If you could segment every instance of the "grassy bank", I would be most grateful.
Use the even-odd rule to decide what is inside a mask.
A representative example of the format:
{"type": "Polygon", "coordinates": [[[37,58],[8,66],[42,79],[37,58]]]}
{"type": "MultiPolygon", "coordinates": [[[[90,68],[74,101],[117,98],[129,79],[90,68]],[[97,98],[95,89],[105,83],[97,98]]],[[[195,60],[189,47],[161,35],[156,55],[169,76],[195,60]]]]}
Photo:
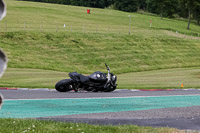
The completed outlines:
{"type": "Polygon", "coordinates": [[[119,126],[105,126],[93,125],[74,123],[67,123],[48,121],[26,120],[14,119],[13,119],[0,119],[0,132],[6,133],[17,132],[15,133],[36,132],[44,132],[53,133],[57,132],[74,133],[118,133],[142,133],[146,132],[161,133],[166,133],[177,132],[182,133],[185,131],[180,131],[176,129],[164,128],[141,127],[131,125],[119,126]]]}
{"type": "Polygon", "coordinates": [[[1,40],[0,41],[0,47],[7,53],[9,60],[8,67],[13,68],[32,68],[52,70],[69,72],[76,71],[83,73],[90,73],[97,70],[105,71],[104,63],[106,62],[112,69],[113,73],[123,73],[141,71],[171,68],[200,66],[200,40],[193,40],[181,39],[164,35],[159,32],[151,30],[147,33],[141,34],[136,33],[131,35],[101,34],[88,34],[76,33],[72,34],[64,33],[37,33],[15,32],[0,33],[1,40]],[[152,31],[152,35],[148,34],[152,31]]]}

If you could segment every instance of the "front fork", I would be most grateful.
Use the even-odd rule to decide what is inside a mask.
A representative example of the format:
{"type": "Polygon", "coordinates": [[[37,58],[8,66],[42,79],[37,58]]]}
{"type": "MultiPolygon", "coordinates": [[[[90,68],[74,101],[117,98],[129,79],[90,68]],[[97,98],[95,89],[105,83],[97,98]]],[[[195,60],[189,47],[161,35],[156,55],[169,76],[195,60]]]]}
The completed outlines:
{"type": "Polygon", "coordinates": [[[108,88],[111,84],[112,86],[111,77],[110,70],[108,70],[107,79],[108,79],[104,87],[104,88],[108,88]]]}

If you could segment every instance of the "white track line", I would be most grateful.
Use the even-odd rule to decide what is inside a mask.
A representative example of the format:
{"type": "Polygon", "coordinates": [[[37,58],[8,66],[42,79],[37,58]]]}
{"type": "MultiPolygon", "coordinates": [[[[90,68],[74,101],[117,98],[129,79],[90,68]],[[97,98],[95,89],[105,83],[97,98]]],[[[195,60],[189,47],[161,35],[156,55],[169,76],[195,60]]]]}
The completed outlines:
{"type": "Polygon", "coordinates": [[[184,96],[200,96],[200,94],[187,94],[189,95],[185,94],[187,95],[168,95],[154,96],[134,96],[120,97],[99,97],[85,98],[51,98],[37,99],[4,99],[4,101],[9,101],[24,100],[57,100],[64,99],[62,100],[67,99],[115,99],[120,98],[122,99],[125,98],[123,99],[128,98],[142,98],[157,97],[172,97],[177,96],[175,97],[184,96]]]}

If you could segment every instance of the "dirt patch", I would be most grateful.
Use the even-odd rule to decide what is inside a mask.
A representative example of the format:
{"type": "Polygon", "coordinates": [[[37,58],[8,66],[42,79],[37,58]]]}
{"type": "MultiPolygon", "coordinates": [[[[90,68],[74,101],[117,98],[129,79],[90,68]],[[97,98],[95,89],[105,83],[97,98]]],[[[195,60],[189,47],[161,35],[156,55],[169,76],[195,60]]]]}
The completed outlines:
{"type": "Polygon", "coordinates": [[[176,32],[178,33],[174,32],[165,30],[163,30],[163,32],[170,36],[174,36],[175,37],[187,39],[200,40],[200,37],[196,37],[183,34],[176,32]]]}

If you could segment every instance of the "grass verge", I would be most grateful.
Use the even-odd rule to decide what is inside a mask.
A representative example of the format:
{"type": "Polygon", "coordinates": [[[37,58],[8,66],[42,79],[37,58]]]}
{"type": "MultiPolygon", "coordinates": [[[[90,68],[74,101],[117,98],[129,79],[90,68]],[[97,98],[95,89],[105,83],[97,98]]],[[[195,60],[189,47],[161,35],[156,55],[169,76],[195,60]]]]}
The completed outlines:
{"type": "Polygon", "coordinates": [[[142,127],[131,125],[127,125],[121,126],[123,125],[115,126],[106,126],[94,125],[75,123],[66,123],[51,121],[32,120],[30,119],[22,120],[24,119],[0,119],[0,132],[5,133],[9,133],[13,132],[17,133],[36,132],[44,132],[53,133],[57,132],[62,133],[60,132],[71,133],[118,133],[145,133],[143,132],[149,133],[147,132],[156,133],[169,133],[173,132],[180,133],[184,133],[184,131],[176,130],[178,129],[166,128],[158,128],[146,127],[142,127]]]}
{"type": "MultiPolygon", "coordinates": [[[[177,88],[181,88],[181,85],[183,82],[184,88],[200,88],[200,68],[198,67],[196,68],[181,68],[167,69],[150,71],[140,72],[117,74],[118,78],[118,88],[123,89],[164,89],[177,88]]],[[[2,78],[0,80],[0,86],[2,87],[6,87],[37,88],[54,88],[55,83],[62,79],[64,79],[69,78],[67,72],[61,72],[48,70],[32,69],[9,68],[8,68],[6,72],[2,78]]]]}

